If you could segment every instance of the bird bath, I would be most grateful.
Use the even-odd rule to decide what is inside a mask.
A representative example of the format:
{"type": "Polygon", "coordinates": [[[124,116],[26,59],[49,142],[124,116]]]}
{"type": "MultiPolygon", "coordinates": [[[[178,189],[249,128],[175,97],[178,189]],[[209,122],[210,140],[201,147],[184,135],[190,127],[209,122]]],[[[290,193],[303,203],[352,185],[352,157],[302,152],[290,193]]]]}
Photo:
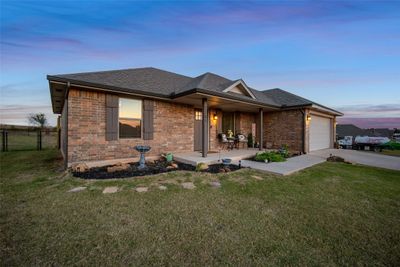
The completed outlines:
{"type": "Polygon", "coordinates": [[[151,147],[146,145],[138,145],[134,147],[136,151],[138,151],[140,154],[139,169],[144,169],[146,168],[145,161],[145,152],[146,154],[149,150],[150,152],[151,147]]]}

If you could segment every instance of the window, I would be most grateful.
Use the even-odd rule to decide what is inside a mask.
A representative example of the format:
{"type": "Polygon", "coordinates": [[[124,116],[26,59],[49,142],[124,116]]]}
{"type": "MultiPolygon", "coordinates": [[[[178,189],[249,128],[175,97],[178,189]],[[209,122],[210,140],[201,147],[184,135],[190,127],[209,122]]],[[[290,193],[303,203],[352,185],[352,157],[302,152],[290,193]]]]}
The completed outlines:
{"type": "Polygon", "coordinates": [[[142,112],[142,100],[131,99],[121,98],[119,100],[119,138],[141,138],[142,112]]]}
{"type": "Polygon", "coordinates": [[[202,120],[202,111],[195,111],[195,120],[202,120]]]}

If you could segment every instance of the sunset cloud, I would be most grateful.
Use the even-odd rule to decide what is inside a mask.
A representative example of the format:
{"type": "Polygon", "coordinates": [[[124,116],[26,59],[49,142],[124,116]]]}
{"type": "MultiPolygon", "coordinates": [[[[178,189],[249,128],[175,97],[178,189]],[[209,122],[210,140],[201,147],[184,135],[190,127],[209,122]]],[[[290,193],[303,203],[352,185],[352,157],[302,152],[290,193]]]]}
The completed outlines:
{"type": "Polygon", "coordinates": [[[196,76],[208,71],[218,73],[232,79],[242,78],[250,85],[260,90],[279,87],[327,106],[338,107],[348,116],[359,117],[399,117],[395,105],[400,102],[398,94],[400,78],[397,72],[400,68],[400,40],[399,36],[400,14],[400,4],[396,2],[318,2],[314,1],[216,2],[193,1],[189,2],[103,1],[39,1],[3,1],[0,11],[0,60],[2,75],[0,83],[2,116],[10,122],[22,123],[25,112],[30,109],[40,110],[50,106],[50,100],[46,74],[65,73],[152,66],[192,76],[196,76]],[[20,112],[4,105],[19,105],[27,102],[27,108],[20,112]]]}
{"type": "Polygon", "coordinates": [[[359,118],[364,118],[368,117],[375,118],[387,118],[396,117],[400,118],[400,102],[395,104],[391,104],[369,105],[354,105],[340,106],[335,108],[343,113],[344,113],[344,117],[359,118]]]}

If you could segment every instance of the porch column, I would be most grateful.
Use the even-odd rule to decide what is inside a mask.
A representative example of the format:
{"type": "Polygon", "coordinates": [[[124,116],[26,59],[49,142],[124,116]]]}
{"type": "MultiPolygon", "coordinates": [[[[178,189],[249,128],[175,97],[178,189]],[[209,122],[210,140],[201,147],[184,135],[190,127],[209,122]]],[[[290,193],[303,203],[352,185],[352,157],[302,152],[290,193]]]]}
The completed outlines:
{"type": "Polygon", "coordinates": [[[207,98],[203,98],[202,101],[202,157],[207,157],[208,149],[208,141],[209,119],[209,115],[207,98]]]}
{"type": "Polygon", "coordinates": [[[259,110],[260,125],[259,130],[259,150],[262,150],[263,148],[263,137],[264,129],[263,125],[264,127],[263,120],[263,110],[261,107],[259,110]]]}

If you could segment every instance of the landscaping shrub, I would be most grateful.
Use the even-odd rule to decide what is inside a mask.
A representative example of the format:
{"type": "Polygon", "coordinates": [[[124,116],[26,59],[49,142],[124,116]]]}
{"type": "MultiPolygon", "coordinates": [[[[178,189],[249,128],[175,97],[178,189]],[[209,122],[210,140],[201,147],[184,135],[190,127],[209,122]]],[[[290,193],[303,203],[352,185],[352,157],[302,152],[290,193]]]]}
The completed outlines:
{"type": "Polygon", "coordinates": [[[202,171],[207,169],[208,167],[209,166],[205,163],[201,162],[197,164],[195,170],[196,171],[202,171]]]}
{"type": "Polygon", "coordinates": [[[382,145],[382,148],[386,149],[395,150],[400,150],[400,143],[398,143],[394,141],[390,141],[382,145]]]}
{"type": "Polygon", "coordinates": [[[277,152],[261,152],[256,155],[254,159],[257,161],[259,161],[264,162],[267,158],[269,162],[281,162],[286,161],[285,157],[281,154],[277,152]]]}
{"type": "Polygon", "coordinates": [[[289,152],[288,145],[286,144],[284,144],[279,150],[278,152],[285,158],[289,158],[290,157],[289,152]]]}

